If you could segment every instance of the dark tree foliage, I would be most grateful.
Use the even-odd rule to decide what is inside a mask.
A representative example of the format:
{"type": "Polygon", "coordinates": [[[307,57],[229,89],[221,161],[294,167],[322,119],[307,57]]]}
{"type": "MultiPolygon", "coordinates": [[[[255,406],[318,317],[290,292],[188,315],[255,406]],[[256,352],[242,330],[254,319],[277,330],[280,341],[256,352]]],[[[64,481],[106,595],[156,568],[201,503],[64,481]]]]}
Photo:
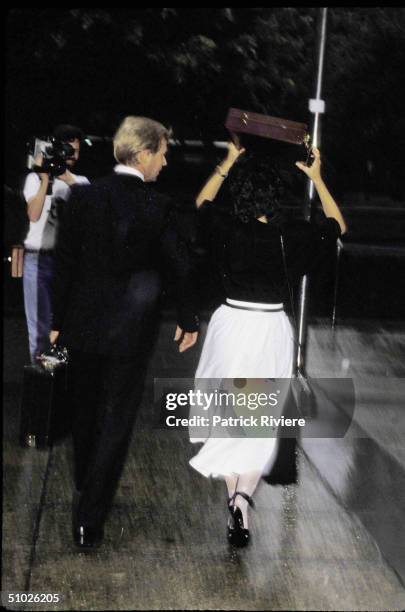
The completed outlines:
{"type": "Polygon", "coordinates": [[[325,94],[328,101],[328,111],[325,137],[331,150],[331,157],[337,160],[340,174],[348,185],[357,185],[357,189],[383,190],[394,197],[404,197],[402,174],[402,145],[405,135],[405,80],[403,76],[405,69],[405,10],[401,8],[387,8],[376,7],[332,10],[328,48],[328,69],[325,94]]]}
{"type": "MultiPolygon", "coordinates": [[[[276,7],[272,8],[239,8],[49,9],[11,9],[7,21],[7,70],[6,127],[9,168],[19,163],[16,152],[29,135],[47,133],[58,122],[77,123],[91,134],[110,135],[125,114],[145,114],[172,125],[178,138],[218,139],[226,136],[223,125],[227,109],[231,106],[287,117],[299,121],[308,121],[308,100],[314,93],[317,8],[276,7]]],[[[403,76],[405,53],[405,13],[403,8],[364,8],[337,7],[329,9],[325,94],[327,109],[324,124],[324,145],[334,162],[331,173],[339,176],[341,187],[357,190],[369,187],[372,175],[376,184],[371,187],[399,195],[402,185],[399,143],[404,130],[405,89],[403,76]]]]}

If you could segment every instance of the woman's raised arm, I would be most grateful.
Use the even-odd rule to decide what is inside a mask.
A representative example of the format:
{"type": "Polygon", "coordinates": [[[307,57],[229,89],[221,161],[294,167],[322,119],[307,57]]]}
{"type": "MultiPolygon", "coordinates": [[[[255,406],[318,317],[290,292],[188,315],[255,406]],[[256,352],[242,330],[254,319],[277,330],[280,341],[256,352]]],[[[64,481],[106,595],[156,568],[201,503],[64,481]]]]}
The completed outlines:
{"type": "Polygon", "coordinates": [[[225,178],[227,177],[228,173],[240,155],[244,153],[245,149],[238,149],[231,141],[228,145],[228,152],[227,156],[216,168],[214,172],[207,181],[196,198],[196,205],[198,209],[204,201],[213,201],[222,185],[225,178]]]}
{"type": "Polygon", "coordinates": [[[337,221],[343,234],[347,231],[347,227],[343,217],[337,204],[323,180],[321,174],[321,158],[319,149],[313,147],[314,160],[311,166],[307,166],[304,162],[296,162],[296,166],[306,174],[313,182],[318,194],[326,217],[332,217],[337,221]]]}

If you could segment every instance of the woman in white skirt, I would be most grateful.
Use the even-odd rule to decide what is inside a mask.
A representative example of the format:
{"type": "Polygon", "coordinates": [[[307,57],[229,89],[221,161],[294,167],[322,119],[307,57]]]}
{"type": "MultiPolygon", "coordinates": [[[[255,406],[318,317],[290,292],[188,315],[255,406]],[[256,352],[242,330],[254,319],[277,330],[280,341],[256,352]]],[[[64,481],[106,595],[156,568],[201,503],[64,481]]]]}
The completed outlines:
{"type": "MultiPolygon", "coordinates": [[[[229,143],[227,157],[216,169],[195,200],[201,214],[208,216],[216,265],[221,276],[225,302],[212,314],[196,374],[196,387],[200,389],[205,379],[242,379],[289,378],[293,375],[294,333],[283,304],[288,301],[288,288],[281,246],[280,233],[283,237],[289,280],[292,284],[313,268],[314,263],[322,256],[323,248],[347,230],[337,205],[321,178],[319,150],[313,149],[314,160],[311,166],[297,161],[296,166],[311,178],[319,195],[326,218],[318,226],[304,221],[287,223],[279,206],[282,185],[278,171],[272,162],[264,157],[244,157],[234,166],[244,151],[229,143]],[[221,188],[229,173],[228,196],[221,188]]],[[[270,473],[277,453],[278,440],[273,437],[200,437],[195,437],[190,433],[191,442],[205,442],[200,450],[190,461],[191,466],[205,476],[224,479],[228,490],[228,506],[230,513],[228,524],[228,539],[233,545],[244,546],[249,542],[248,505],[253,506],[252,496],[261,478],[266,479],[270,473]]]]}

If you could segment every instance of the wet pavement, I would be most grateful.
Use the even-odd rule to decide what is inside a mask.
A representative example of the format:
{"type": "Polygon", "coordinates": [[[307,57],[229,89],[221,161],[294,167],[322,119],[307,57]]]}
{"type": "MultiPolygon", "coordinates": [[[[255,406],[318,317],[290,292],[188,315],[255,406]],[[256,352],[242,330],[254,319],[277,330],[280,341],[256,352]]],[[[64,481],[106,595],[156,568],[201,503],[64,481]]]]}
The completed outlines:
{"type": "MultiPolygon", "coordinates": [[[[3,539],[3,592],[61,593],[62,603],[47,605],[42,609],[69,610],[193,609],[246,610],[401,610],[405,608],[405,471],[404,432],[405,330],[401,322],[344,321],[332,332],[324,320],[314,321],[309,330],[308,370],[313,377],[344,376],[353,377],[357,399],[353,423],[344,439],[301,439],[299,457],[299,484],[285,487],[260,486],[256,498],[256,509],[251,515],[252,544],[245,550],[233,551],[226,542],[226,498],[223,483],[204,479],[187,465],[195,450],[182,431],[170,432],[154,429],[152,377],[192,377],[202,345],[180,356],[172,340],[175,323],[164,319],[149,369],[149,377],[127,461],[101,549],[91,555],[76,552],[70,533],[71,481],[71,445],[68,439],[46,452],[18,446],[19,404],[22,368],[28,356],[25,322],[21,316],[7,316],[5,323],[5,367],[3,539]]],[[[39,609],[28,605],[19,609],[39,609]]]]}

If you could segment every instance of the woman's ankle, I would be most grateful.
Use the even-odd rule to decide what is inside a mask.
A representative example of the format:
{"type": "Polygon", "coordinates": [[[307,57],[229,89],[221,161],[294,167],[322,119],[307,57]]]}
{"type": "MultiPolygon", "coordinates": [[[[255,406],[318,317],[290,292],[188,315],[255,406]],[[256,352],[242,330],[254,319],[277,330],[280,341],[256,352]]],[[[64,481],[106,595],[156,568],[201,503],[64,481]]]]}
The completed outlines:
{"type": "Polygon", "coordinates": [[[247,501],[241,496],[237,495],[235,498],[233,502],[234,507],[238,507],[241,511],[243,519],[244,524],[244,528],[247,528],[248,522],[248,509],[249,505],[247,501]]]}

